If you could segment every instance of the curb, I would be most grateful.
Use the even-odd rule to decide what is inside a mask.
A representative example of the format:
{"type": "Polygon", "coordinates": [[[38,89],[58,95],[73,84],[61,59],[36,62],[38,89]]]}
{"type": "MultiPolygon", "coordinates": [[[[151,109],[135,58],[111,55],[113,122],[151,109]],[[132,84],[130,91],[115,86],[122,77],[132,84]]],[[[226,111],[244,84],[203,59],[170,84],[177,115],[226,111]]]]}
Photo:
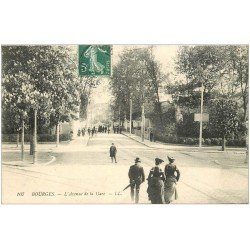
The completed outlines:
{"type": "MultiPolygon", "coordinates": [[[[199,150],[199,148],[195,147],[192,147],[188,148],[178,148],[180,149],[172,148],[166,148],[166,150],[176,151],[181,152],[188,152],[192,153],[195,152],[212,153],[221,153],[232,152],[236,152],[236,154],[245,154],[245,151],[243,150],[235,151],[231,150],[225,151],[215,150],[207,149],[207,151],[204,147],[203,150],[199,150]]],[[[141,144],[150,148],[157,149],[165,149],[160,147],[148,145],[134,138],[129,136],[129,135],[122,132],[121,134],[141,144]]],[[[158,142],[160,145],[168,147],[166,146],[169,146],[160,142],[158,142]]],[[[172,146],[170,145],[169,145],[170,147],[172,146]]],[[[179,146],[182,147],[182,145],[179,146]]]]}
{"type": "Polygon", "coordinates": [[[155,148],[146,144],[141,141],[136,140],[138,139],[133,138],[126,134],[122,133],[121,134],[141,144],[150,148],[155,148]]]}
{"type": "Polygon", "coordinates": [[[20,164],[22,163],[18,164],[12,163],[2,162],[2,165],[10,166],[15,167],[28,167],[43,166],[47,166],[55,161],[56,161],[56,157],[55,156],[51,156],[51,160],[47,162],[43,163],[38,163],[34,164],[32,163],[20,164]]]}

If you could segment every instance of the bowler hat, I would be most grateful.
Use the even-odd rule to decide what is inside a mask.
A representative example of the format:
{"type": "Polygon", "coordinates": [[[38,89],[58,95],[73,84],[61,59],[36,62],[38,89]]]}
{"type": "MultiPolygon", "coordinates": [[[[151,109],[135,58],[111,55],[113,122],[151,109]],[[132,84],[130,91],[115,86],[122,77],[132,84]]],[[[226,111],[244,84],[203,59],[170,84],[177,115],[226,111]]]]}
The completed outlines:
{"type": "Polygon", "coordinates": [[[138,157],[136,157],[135,162],[136,163],[141,162],[140,158],[138,157]]]}

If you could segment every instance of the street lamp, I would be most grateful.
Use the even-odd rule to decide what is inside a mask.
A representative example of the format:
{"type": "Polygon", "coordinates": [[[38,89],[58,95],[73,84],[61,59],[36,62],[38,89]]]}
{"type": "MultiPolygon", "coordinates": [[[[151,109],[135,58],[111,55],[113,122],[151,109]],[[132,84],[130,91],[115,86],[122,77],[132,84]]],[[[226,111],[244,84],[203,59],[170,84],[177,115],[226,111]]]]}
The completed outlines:
{"type": "Polygon", "coordinates": [[[130,97],[130,136],[132,133],[132,107],[133,103],[132,98],[132,94],[130,97]]]}
{"type": "Polygon", "coordinates": [[[198,63],[197,69],[201,84],[201,102],[200,119],[200,123],[199,140],[199,146],[200,150],[202,146],[202,134],[203,118],[203,96],[204,92],[203,79],[204,76],[203,75],[205,72],[202,67],[198,63]]]}
{"type": "Polygon", "coordinates": [[[202,129],[203,123],[202,125],[203,115],[203,97],[204,89],[203,82],[202,80],[201,93],[201,104],[200,119],[200,127],[199,142],[199,148],[203,147],[202,146],[202,129]]]}

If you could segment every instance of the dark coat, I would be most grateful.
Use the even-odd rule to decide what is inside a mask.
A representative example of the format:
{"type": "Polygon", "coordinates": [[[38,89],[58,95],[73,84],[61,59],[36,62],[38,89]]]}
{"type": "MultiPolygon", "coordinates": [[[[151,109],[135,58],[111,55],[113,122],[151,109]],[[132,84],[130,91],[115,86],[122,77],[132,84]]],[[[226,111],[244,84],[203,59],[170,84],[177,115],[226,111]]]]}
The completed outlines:
{"type": "Polygon", "coordinates": [[[128,171],[128,176],[130,180],[130,182],[134,182],[138,184],[139,184],[145,181],[145,176],[143,167],[141,167],[136,164],[135,164],[131,166],[130,165],[129,173],[128,171]]]}
{"type": "Polygon", "coordinates": [[[110,157],[114,157],[116,155],[117,151],[116,147],[112,145],[110,148],[110,157]]]}
{"type": "Polygon", "coordinates": [[[176,179],[178,182],[180,177],[180,172],[178,168],[172,163],[170,163],[165,166],[165,170],[164,170],[166,178],[172,177],[176,179]]]}
{"type": "Polygon", "coordinates": [[[147,189],[149,200],[151,200],[151,203],[156,204],[163,204],[164,202],[164,184],[165,178],[164,173],[158,166],[154,166],[150,171],[148,178],[148,187],[147,189]]]}

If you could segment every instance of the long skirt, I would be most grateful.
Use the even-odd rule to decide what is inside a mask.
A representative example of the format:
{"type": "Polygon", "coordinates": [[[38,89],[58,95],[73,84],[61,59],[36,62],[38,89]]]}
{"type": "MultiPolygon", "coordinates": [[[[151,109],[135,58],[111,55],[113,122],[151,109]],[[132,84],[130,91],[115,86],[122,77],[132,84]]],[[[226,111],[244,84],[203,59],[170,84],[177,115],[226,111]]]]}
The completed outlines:
{"type": "Polygon", "coordinates": [[[149,182],[148,185],[148,189],[147,189],[149,200],[150,200],[152,204],[163,204],[164,202],[164,184],[162,180],[160,178],[156,177],[152,177],[149,182]]]}
{"type": "Polygon", "coordinates": [[[166,178],[166,180],[164,184],[164,199],[166,204],[167,202],[167,204],[173,201],[173,200],[177,200],[178,199],[178,195],[176,185],[176,179],[173,177],[170,177],[166,178]]]}

